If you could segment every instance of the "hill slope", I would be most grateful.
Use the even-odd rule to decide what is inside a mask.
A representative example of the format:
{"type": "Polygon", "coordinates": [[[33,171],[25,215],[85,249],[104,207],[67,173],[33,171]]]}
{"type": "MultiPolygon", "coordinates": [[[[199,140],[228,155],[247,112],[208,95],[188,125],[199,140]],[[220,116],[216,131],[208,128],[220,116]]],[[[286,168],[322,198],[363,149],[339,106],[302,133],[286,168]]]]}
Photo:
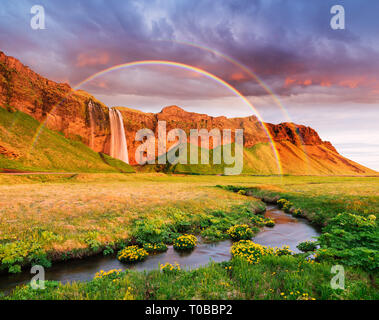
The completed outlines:
{"type": "MultiPolygon", "coordinates": [[[[305,150],[288,142],[282,142],[277,144],[278,151],[283,173],[297,175],[376,175],[377,173],[343,157],[337,153],[331,151],[322,146],[315,146],[309,147],[305,150]]],[[[269,143],[258,143],[252,147],[243,149],[243,169],[242,174],[263,175],[267,175],[278,174],[278,167],[275,155],[271,146],[269,143]]],[[[210,149],[210,164],[179,164],[173,165],[169,163],[165,165],[146,165],[137,170],[148,172],[158,172],[192,174],[224,174],[225,167],[230,167],[224,163],[212,165],[213,153],[210,149]]],[[[166,158],[171,158],[171,152],[167,153],[166,158]]],[[[201,153],[201,148],[199,147],[198,155],[201,153]]],[[[234,150],[234,145],[231,149],[234,150]]]]}
{"type": "Polygon", "coordinates": [[[62,134],[43,128],[39,138],[32,148],[35,135],[40,123],[28,115],[20,111],[10,112],[0,107],[0,169],[11,169],[23,171],[94,172],[134,172],[132,167],[122,162],[107,155],[98,153],[92,150],[81,142],[67,139],[62,134]]]}

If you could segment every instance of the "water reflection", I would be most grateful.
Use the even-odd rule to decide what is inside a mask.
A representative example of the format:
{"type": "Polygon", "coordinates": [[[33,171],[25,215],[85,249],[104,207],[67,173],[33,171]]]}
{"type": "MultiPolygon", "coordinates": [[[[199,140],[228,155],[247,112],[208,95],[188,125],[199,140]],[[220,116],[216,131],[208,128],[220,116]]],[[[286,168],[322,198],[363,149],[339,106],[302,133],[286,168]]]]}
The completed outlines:
{"type": "MultiPolygon", "coordinates": [[[[121,263],[113,256],[101,256],[91,257],[81,260],[76,260],[58,263],[46,270],[46,279],[64,282],[81,281],[87,281],[93,279],[95,273],[101,270],[106,271],[112,269],[131,269],[140,271],[158,269],[160,264],[177,262],[185,269],[193,269],[203,265],[207,265],[210,261],[219,262],[226,261],[231,258],[230,249],[232,242],[228,240],[217,243],[209,244],[200,242],[199,244],[192,252],[186,253],[175,251],[171,245],[166,252],[157,255],[149,256],[145,261],[135,264],[130,265],[121,263]]],[[[275,206],[268,206],[265,216],[274,220],[276,224],[273,228],[265,227],[252,241],[263,245],[275,247],[280,247],[284,245],[289,245],[291,250],[299,252],[295,245],[306,240],[310,240],[320,234],[304,219],[300,219],[294,218],[280,210],[275,206]]],[[[12,288],[18,285],[29,282],[32,276],[27,273],[12,275],[2,275],[0,278],[0,290],[7,292],[12,288]]]]}
{"type": "Polygon", "coordinates": [[[265,217],[273,219],[276,223],[274,228],[265,227],[253,240],[255,242],[262,245],[274,247],[281,247],[284,245],[288,245],[293,252],[301,252],[295,247],[301,242],[308,240],[312,240],[320,234],[308,221],[302,218],[295,218],[288,214],[287,214],[280,210],[275,206],[267,206],[267,210],[265,214],[265,217]]]}

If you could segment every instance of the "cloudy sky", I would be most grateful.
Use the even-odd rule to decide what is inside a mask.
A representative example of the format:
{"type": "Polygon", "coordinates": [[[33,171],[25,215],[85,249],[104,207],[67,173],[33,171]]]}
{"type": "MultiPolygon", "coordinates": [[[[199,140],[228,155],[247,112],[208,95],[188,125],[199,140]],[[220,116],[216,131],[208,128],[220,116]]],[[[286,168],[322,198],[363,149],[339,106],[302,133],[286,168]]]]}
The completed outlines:
{"type": "MultiPolygon", "coordinates": [[[[311,126],[318,131],[322,139],[331,141],[342,155],[379,171],[379,58],[379,18],[379,1],[364,0],[358,1],[321,0],[317,1],[297,0],[219,0],[148,0],[144,1],[98,0],[38,0],[1,0],[0,13],[0,51],[17,58],[40,74],[58,82],[66,82],[74,87],[83,80],[97,72],[115,65],[142,60],[164,60],[182,63],[206,70],[232,85],[245,95],[267,122],[276,123],[290,121],[311,126]],[[33,30],[30,25],[31,16],[30,9],[35,4],[43,5],[47,21],[45,30],[33,30]],[[346,27],[343,31],[330,28],[331,7],[336,4],[344,5],[346,27]]],[[[242,100],[217,82],[198,73],[171,66],[152,65],[124,68],[107,73],[79,87],[88,91],[110,106],[121,105],[152,112],[160,111],[163,106],[175,104],[188,110],[212,115],[243,116],[255,113],[242,100]]]]}

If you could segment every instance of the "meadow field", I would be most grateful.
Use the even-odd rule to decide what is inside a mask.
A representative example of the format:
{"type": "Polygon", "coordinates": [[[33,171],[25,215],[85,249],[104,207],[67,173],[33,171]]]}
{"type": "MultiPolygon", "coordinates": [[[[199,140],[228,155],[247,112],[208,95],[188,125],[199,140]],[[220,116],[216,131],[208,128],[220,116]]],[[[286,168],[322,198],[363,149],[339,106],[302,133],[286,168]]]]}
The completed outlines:
{"type": "MultiPolygon", "coordinates": [[[[142,245],[146,243],[173,243],[177,237],[184,233],[200,235],[207,241],[218,241],[228,237],[227,231],[231,226],[250,223],[252,216],[265,211],[265,201],[275,202],[279,199],[286,199],[297,213],[323,229],[316,260],[307,260],[307,253],[295,255],[270,254],[262,256],[258,262],[251,263],[238,256],[228,262],[213,264],[189,271],[175,269],[146,272],[126,271],[100,275],[92,281],[68,284],[48,283],[46,290],[32,290],[29,285],[18,288],[7,298],[22,299],[379,299],[377,278],[378,262],[378,231],[376,219],[379,213],[379,177],[255,176],[216,176],[174,175],[138,173],[134,174],[94,174],[42,175],[0,175],[0,247],[1,277],[6,277],[8,272],[17,273],[33,264],[41,264],[47,267],[59,260],[66,260],[98,254],[113,254],[129,245],[142,245]],[[344,264],[346,275],[346,290],[333,290],[330,286],[331,266],[335,264],[344,264]]],[[[252,227],[254,233],[260,228],[252,227]]]]}

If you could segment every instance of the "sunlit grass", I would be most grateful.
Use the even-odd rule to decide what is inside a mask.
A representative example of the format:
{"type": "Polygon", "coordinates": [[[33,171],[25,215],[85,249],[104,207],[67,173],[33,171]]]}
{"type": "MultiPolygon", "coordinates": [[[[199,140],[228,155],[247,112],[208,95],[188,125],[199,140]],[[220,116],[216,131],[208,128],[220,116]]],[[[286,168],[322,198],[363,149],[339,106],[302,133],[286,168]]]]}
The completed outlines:
{"type": "MultiPolygon", "coordinates": [[[[0,185],[0,240],[4,242],[9,241],[22,240],[28,236],[32,230],[47,231],[60,236],[60,240],[52,240],[44,244],[45,250],[52,251],[54,257],[66,252],[88,247],[90,241],[94,240],[104,245],[109,243],[128,238],[131,230],[132,221],[138,217],[142,217],[148,220],[158,218],[169,223],[169,218],[164,215],[169,208],[177,208],[190,217],[211,210],[229,210],[232,206],[244,204],[247,200],[245,197],[214,188],[210,182],[187,183],[185,178],[179,178],[179,182],[172,177],[157,175],[100,175],[80,175],[73,177],[47,177],[43,184],[37,176],[23,177],[0,177],[4,183],[0,185]]],[[[248,199],[252,203],[260,203],[256,200],[248,199]]]]}
{"type": "MultiPolygon", "coordinates": [[[[342,211],[367,216],[371,214],[379,215],[379,179],[372,177],[311,177],[199,176],[153,174],[90,174],[43,176],[0,176],[0,243],[7,243],[19,240],[28,240],[31,234],[44,237],[38,238],[50,257],[60,259],[97,253],[107,246],[136,236],[135,221],[144,221],[156,227],[175,224],[183,219],[191,225],[196,225],[200,217],[218,210],[235,218],[241,208],[248,206],[255,210],[261,209],[262,204],[258,199],[214,187],[218,185],[230,185],[253,188],[256,197],[283,196],[307,213],[308,218],[322,225],[342,211]]],[[[318,299],[378,299],[375,287],[375,277],[358,269],[347,268],[348,285],[345,291],[330,290],[330,264],[303,264],[299,267],[300,260],[292,257],[264,257],[258,264],[247,266],[241,262],[235,261],[203,267],[195,271],[163,274],[156,270],[146,274],[130,271],[113,279],[66,285],[50,283],[47,291],[37,293],[25,288],[16,292],[12,298],[65,299],[289,299],[311,297],[318,299]]]]}

